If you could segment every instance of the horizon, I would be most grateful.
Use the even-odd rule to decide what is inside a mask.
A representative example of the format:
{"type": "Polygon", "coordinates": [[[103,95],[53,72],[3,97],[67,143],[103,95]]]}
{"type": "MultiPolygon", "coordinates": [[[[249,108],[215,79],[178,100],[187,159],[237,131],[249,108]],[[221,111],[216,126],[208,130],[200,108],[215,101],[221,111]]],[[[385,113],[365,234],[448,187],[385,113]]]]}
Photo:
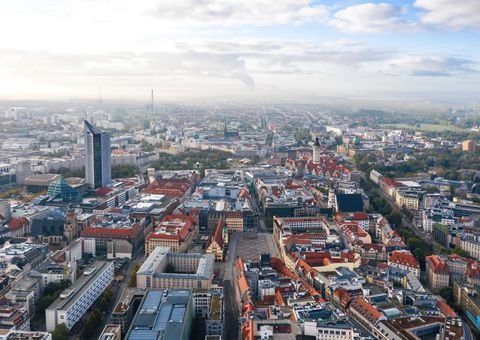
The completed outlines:
{"type": "Polygon", "coordinates": [[[480,47],[478,43],[480,20],[474,14],[480,10],[480,2],[473,0],[458,2],[451,0],[380,1],[334,0],[325,1],[265,0],[249,4],[215,0],[206,2],[187,0],[171,2],[148,0],[133,4],[128,1],[90,0],[42,1],[23,0],[6,2],[0,13],[0,28],[3,33],[0,57],[0,71],[3,81],[0,86],[0,100],[93,100],[100,97],[105,100],[147,101],[151,87],[155,89],[155,101],[206,100],[227,98],[254,100],[309,100],[328,97],[370,100],[396,100],[466,103],[478,103],[480,79],[480,47]]]}

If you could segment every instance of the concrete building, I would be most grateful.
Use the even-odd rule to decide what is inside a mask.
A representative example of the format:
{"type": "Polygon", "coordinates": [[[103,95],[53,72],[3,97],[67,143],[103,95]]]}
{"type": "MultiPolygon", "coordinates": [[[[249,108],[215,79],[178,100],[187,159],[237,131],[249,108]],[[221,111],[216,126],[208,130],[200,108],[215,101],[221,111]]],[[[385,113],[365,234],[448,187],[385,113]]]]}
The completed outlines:
{"type": "Polygon", "coordinates": [[[476,152],[476,143],[472,140],[466,140],[462,142],[462,151],[465,152],[469,152],[473,153],[476,152]]]}
{"type": "Polygon", "coordinates": [[[420,267],[416,259],[409,251],[403,250],[396,250],[398,251],[393,251],[388,259],[388,264],[389,266],[401,269],[405,271],[411,271],[418,279],[420,276],[420,267]]]}
{"type": "Polygon", "coordinates": [[[11,217],[11,208],[9,200],[4,199],[0,199],[0,223],[9,221],[11,217]]]}
{"type": "Polygon", "coordinates": [[[0,340],[52,340],[52,334],[47,332],[31,331],[26,331],[11,329],[0,329],[0,340]]]}
{"type": "Polygon", "coordinates": [[[406,192],[398,191],[397,192],[395,196],[396,204],[400,207],[405,207],[406,209],[413,210],[418,210],[419,206],[420,199],[418,195],[419,194],[406,192]]]}
{"type": "Polygon", "coordinates": [[[107,324],[104,328],[98,340],[122,340],[121,333],[121,326],[119,325],[107,324]]]}
{"type": "Polygon", "coordinates": [[[356,333],[352,325],[344,320],[331,321],[315,320],[310,321],[305,321],[305,326],[304,335],[308,336],[313,337],[317,340],[352,340],[356,339],[356,333]]]}
{"type": "Polygon", "coordinates": [[[320,163],[320,159],[321,149],[320,142],[318,137],[316,137],[315,141],[313,144],[312,148],[313,158],[312,156],[313,163],[317,164],[320,163]]]}
{"type": "Polygon", "coordinates": [[[193,318],[193,307],[191,290],[171,289],[167,291],[161,290],[149,290],[146,294],[132,322],[132,324],[125,338],[127,340],[136,340],[151,339],[168,340],[172,339],[179,340],[189,340],[191,337],[193,318]]]}
{"type": "Polygon", "coordinates": [[[76,324],[105,290],[113,280],[114,272],[114,263],[97,261],[85,269],[83,274],[72,286],[61,293],[59,298],[52,303],[45,311],[46,319],[46,330],[52,332],[58,324],[64,323],[69,330],[76,324]]]}
{"type": "Polygon", "coordinates": [[[170,247],[172,252],[186,252],[191,243],[198,233],[198,227],[192,217],[185,215],[175,214],[166,216],[155,228],[153,232],[148,235],[145,242],[145,252],[147,256],[157,247],[170,247]]]}
{"type": "Polygon", "coordinates": [[[163,289],[176,288],[202,288],[206,289],[210,288],[213,272],[214,257],[211,255],[178,253],[172,253],[169,247],[156,247],[137,272],[137,288],[159,288],[163,289]]]}
{"type": "Polygon", "coordinates": [[[427,283],[429,287],[432,291],[438,291],[443,288],[449,286],[450,277],[450,273],[447,262],[438,255],[431,255],[426,257],[426,277],[427,283]]]}
{"type": "Polygon", "coordinates": [[[92,126],[88,121],[84,121],[84,133],[85,155],[85,176],[87,184],[90,189],[95,189],[109,185],[111,182],[111,138],[109,134],[98,129],[92,126]]]}
{"type": "Polygon", "coordinates": [[[465,238],[461,239],[460,244],[460,248],[468,252],[470,256],[480,260],[480,240],[479,242],[480,237],[476,236],[475,238],[465,238]]]}
{"type": "Polygon", "coordinates": [[[210,238],[208,246],[205,252],[214,256],[216,261],[224,261],[224,250],[226,243],[224,238],[224,234],[227,234],[224,223],[223,219],[220,219],[214,229],[210,238]]]}

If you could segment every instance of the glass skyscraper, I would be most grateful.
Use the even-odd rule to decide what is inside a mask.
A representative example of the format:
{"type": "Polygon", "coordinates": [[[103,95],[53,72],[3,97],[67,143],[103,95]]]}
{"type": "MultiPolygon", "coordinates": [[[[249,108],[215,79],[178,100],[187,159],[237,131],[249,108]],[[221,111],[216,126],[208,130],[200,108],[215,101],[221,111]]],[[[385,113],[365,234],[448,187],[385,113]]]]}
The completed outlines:
{"type": "Polygon", "coordinates": [[[111,183],[111,138],[109,134],[98,129],[93,126],[87,121],[85,119],[84,124],[85,158],[85,171],[86,183],[90,189],[95,189],[106,186],[111,183]]]}

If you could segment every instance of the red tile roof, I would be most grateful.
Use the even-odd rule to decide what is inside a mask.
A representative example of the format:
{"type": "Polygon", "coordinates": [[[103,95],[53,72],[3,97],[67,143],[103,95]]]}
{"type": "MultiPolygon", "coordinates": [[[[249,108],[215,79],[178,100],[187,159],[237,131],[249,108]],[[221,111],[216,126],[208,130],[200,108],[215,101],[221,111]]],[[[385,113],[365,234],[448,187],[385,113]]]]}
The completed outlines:
{"type": "Polygon", "coordinates": [[[349,308],[350,310],[354,310],[361,315],[371,323],[374,324],[379,320],[382,315],[382,313],[380,312],[368,302],[365,298],[361,297],[355,297],[350,304],[349,308]]]}
{"type": "Polygon", "coordinates": [[[368,214],[361,212],[355,212],[357,213],[353,213],[352,218],[354,220],[367,220],[369,219],[368,214]]]}
{"type": "Polygon", "coordinates": [[[13,218],[8,222],[7,227],[12,231],[24,228],[29,225],[29,222],[27,218],[23,217],[19,217],[17,218],[13,218]]]}
{"type": "Polygon", "coordinates": [[[160,223],[156,226],[154,231],[153,231],[147,236],[147,240],[154,239],[177,240],[181,241],[186,239],[189,233],[193,231],[195,222],[191,216],[180,214],[172,214],[164,217],[160,223]],[[160,230],[165,230],[165,232],[161,232],[160,230]]]}
{"type": "Polygon", "coordinates": [[[457,315],[451,307],[444,301],[439,299],[438,301],[437,299],[437,306],[442,314],[446,317],[456,317],[457,315]]]}
{"type": "Polygon", "coordinates": [[[394,263],[403,265],[414,268],[418,268],[419,269],[420,267],[416,259],[410,252],[406,251],[393,251],[390,257],[389,258],[389,262],[393,262],[394,263]]]}
{"type": "Polygon", "coordinates": [[[224,223],[223,219],[220,219],[217,223],[213,231],[210,243],[215,242],[216,242],[219,247],[222,248],[224,247],[223,231],[224,223]]]}
{"type": "Polygon", "coordinates": [[[128,228],[120,228],[98,227],[94,227],[90,226],[85,228],[81,233],[81,237],[106,238],[118,238],[125,239],[134,238],[138,236],[142,232],[142,228],[139,224],[135,224],[128,228]]]}
{"type": "Polygon", "coordinates": [[[96,190],[96,195],[102,197],[106,196],[107,195],[112,192],[113,192],[113,189],[106,187],[101,187],[96,190]]]}
{"type": "Polygon", "coordinates": [[[431,255],[426,257],[427,268],[429,265],[432,269],[434,273],[448,275],[449,273],[449,269],[447,263],[443,261],[442,260],[439,256],[435,255],[431,255]]]}

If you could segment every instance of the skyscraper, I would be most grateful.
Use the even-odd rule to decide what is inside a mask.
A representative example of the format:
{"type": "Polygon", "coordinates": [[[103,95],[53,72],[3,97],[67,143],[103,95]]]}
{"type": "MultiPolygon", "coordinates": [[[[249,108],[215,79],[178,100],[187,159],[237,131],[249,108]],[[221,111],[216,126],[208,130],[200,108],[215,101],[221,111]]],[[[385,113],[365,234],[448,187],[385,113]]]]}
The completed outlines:
{"type": "Polygon", "coordinates": [[[85,120],[84,123],[85,158],[85,175],[87,184],[90,189],[96,189],[110,184],[111,180],[111,144],[110,135],[92,126],[89,122],[85,120]]]}

